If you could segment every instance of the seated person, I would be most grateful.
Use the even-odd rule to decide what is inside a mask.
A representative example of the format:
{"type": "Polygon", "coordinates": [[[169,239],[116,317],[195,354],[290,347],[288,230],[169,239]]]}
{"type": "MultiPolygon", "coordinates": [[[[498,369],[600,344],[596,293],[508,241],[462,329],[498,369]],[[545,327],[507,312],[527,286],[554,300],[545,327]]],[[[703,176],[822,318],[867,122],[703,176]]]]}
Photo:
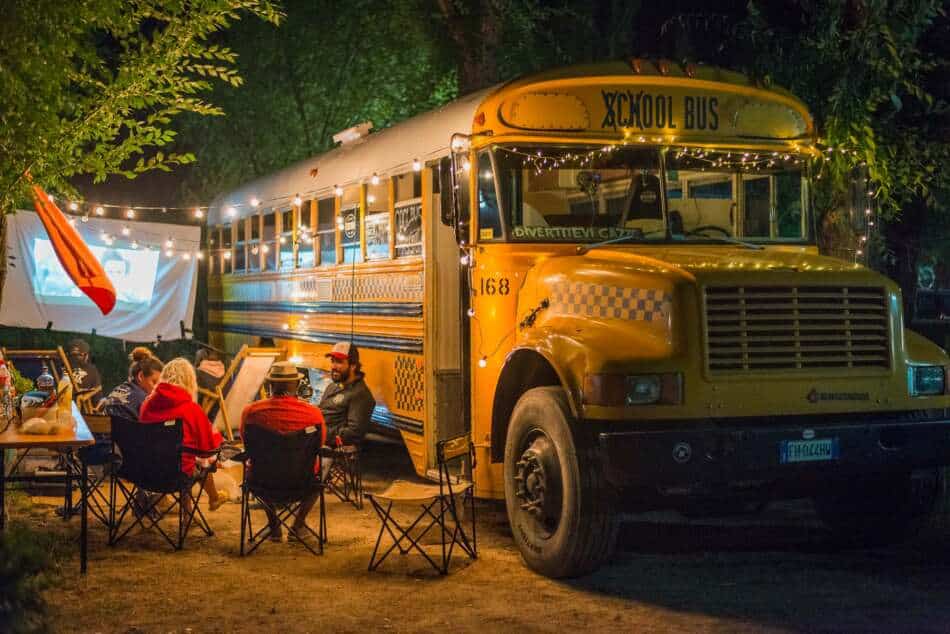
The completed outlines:
{"type": "Polygon", "coordinates": [[[350,342],[338,342],[326,356],[330,358],[332,383],[326,387],[319,405],[327,425],[327,443],[332,446],[349,445],[358,445],[368,431],[373,410],[375,406],[375,400],[365,382],[359,359],[359,352],[356,346],[350,342]]]}
{"type": "MultiPolygon", "coordinates": [[[[157,423],[179,419],[183,420],[183,446],[197,451],[211,453],[218,449],[222,441],[222,436],[213,426],[201,408],[195,401],[197,393],[197,381],[194,369],[188,360],[181,358],[176,358],[166,364],[162,370],[158,384],[144,402],[140,411],[139,420],[143,423],[157,423]]],[[[215,489],[213,474],[208,474],[204,487],[209,497],[209,507],[211,511],[217,510],[229,497],[227,491],[215,489]]],[[[189,453],[182,453],[181,464],[181,471],[188,476],[194,476],[197,460],[206,460],[189,453]]]]}
{"type": "MultiPolygon", "coordinates": [[[[302,376],[292,362],[286,361],[272,364],[265,379],[265,384],[271,397],[249,404],[242,413],[240,432],[243,440],[247,425],[257,425],[282,434],[293,432],[312,426],[319,426],[322,442],[326,441],[326,428],[321,411],[308,403],[297,398],[297,392],[302,376]]],[[[319,497],[317,492],[303,500],[295,517],[293,528],[294,534],[301,536],[309,533],[303,530],[307,516],[319,497]]],[[[270,540],[280,541],[282,537],[281,526],[271,509],[265,506],[270,529],[270,540]]],[[[319,456],[314,466],[315,473],[319,473],[319,456]]]]}
{"type": "Polygon", "coordinates": [[[74,396],[78,404],[87,399],[92,406],[96,406],[102,398],[101,391],[101,377],[98,369],[92,362],[90,356],[90,345],[82,339],[73,339],[67,346],[66,352],[72,371],[72,377],[76,392],[74,396]]]}
{"type": "Polygon", "coordinates": [[[202,346],[196,354],[195,365],[198,386],[203,389],[213,391],[217,386],[221,380],[225,372],[225,367],[220,353],[216,350],[210,347],[202,346]]]}
{"type": "Polygon", "coordinates": [[[142,404],[158,383],[160,374],[163,368],[162,362],[146,347],[135,347],[130,355],[131,363],[127,380],[117,386],[104,398],[99,403],[97,408],[107,415],[121,417],[131,420],[138,420],[139,414],[142,404]]]}

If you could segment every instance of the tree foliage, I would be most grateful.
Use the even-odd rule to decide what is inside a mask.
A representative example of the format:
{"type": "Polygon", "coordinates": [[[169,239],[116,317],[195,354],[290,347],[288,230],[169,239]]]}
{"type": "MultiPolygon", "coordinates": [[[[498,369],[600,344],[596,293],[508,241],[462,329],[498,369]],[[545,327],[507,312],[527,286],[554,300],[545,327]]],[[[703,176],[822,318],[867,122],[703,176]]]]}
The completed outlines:
{"type": "Polygon", "coordinates": [[[457,94],[455,73],[438,39],[433,37],[434,16],[424,3],[413,0],[391,3],[356,0],[348,2],[290,0],[285,3],[286,19],[279,30],[267,24],[247,22],[222,35],[222,42],[239,54],[247,85],[240,90],[218,85],[213,96],[227,114],[215,120],[188,116],[180,125],[181,150],[196,153],[199,164],[188,173],[182,196],[186,200],[207,200],[233,186],[331,148],[333,134],[358,123],[371,120],[377,130],[446,102],[457,94]]]}
{"type": "Polygon", "coordinates": [[[219,115],[222,109],[203,99],[215,82],[235,86],[241,85],[234,51],[211,40],[245,14],[255,15],[276,25],[282,16],[272,0],[77,0],[69,3],[56,0],[9,0],[0,6],[0,121],[0,212],[10,213],[18,202],[28,198],[27,172],[47,189],[71,193],[70,177],[91,173],[98,182],[117,172],[131,178],[150,169],[166,170],[194,161],[193,153],[163,150],[176,139],[171,120],[178,114],[219,115]]]}

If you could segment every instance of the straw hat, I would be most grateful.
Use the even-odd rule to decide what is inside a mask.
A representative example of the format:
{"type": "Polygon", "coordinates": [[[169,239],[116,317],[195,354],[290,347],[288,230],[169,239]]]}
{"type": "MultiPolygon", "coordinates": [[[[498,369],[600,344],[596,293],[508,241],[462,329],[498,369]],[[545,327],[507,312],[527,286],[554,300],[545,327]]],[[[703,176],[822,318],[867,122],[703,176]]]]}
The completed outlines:
{"type": "Polygon", "coordinates": [[[303,375],[298,372],[295,364],[289,361],[275,362],[270,368],[264,380],[271,382],[283,382],[298,381],[302,379],[303,375]]]}

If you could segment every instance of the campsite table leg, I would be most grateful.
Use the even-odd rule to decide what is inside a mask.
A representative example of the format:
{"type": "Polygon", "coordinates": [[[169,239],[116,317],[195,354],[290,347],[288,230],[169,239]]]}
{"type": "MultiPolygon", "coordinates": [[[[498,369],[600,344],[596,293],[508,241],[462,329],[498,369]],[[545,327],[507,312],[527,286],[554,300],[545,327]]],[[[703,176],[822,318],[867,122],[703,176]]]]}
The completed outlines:
{"type": "Polygon", "coordinates": [[[72,475],[70,466],[73,457],[71,449],[66,451],[64,458],[64,493],[64,503],[62,519],[68,521],[72,515],[73,506],[72,503],[72,475]]]}
{"type": "Polygon", "coordinates": [[[87,568],[87,526],[88,504],[88,495],[89,493],[87,479],[88,474],[87,465],[84,457],[80,454],[81,468],[80,493],[81,497],[80,503],[82,508],[81,513],[80,557],[81,573],[85,575],[87,568]]]}

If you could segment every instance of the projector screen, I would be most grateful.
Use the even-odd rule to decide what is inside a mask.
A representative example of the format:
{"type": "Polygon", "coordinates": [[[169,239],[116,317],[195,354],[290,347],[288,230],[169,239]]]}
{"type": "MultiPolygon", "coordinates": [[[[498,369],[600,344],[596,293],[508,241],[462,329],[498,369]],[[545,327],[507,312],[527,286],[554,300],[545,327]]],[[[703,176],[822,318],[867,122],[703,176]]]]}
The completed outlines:
{"type": "MultiPolygon", "coordinates": [[[[129,310],[138,305],[147,305],[151,303],[158,269],[159,251],[105,246],[90,245],[91,252],[99,260],[116,291],[117,301],[116,310],[129,310]]],[[[34,238],[32,252],[36,272],[32,279],[34,292],[39,303],[62,305],[82,305],[88,301],[64,271],[48,239],[34,238]]]]}
{"type": "Polygon", "coordinates": [[[92,218],[86,223],[77,223],[76,227],[116,289],[116,306],[109,315],[103,316],[88,297],[82,293],[65,272],[37,215],[28,211],[19,211],[8,219],[8,251],[15,256],[16,268],[9,269],[0,307],[0,325],[45,328],[50,321],[54,330],[84,332],[95,329],[98,334],[134,341],[153,341],[157,338],[176,339],[180,337],[180,320],[190,329],[192,323],[198,265],[195,257],[184,259],[182,252],[193,253],[199,247],[200,227],[92,218]],[[166,255],[162,246],[167,239],[173,240],[176,247],[172,256],[166,255]],[[104,242],[102,234],[115,236],[111,245],[104,242]],[[124,226],[132,230],[128,238],[121,237],[124,226]]]}

